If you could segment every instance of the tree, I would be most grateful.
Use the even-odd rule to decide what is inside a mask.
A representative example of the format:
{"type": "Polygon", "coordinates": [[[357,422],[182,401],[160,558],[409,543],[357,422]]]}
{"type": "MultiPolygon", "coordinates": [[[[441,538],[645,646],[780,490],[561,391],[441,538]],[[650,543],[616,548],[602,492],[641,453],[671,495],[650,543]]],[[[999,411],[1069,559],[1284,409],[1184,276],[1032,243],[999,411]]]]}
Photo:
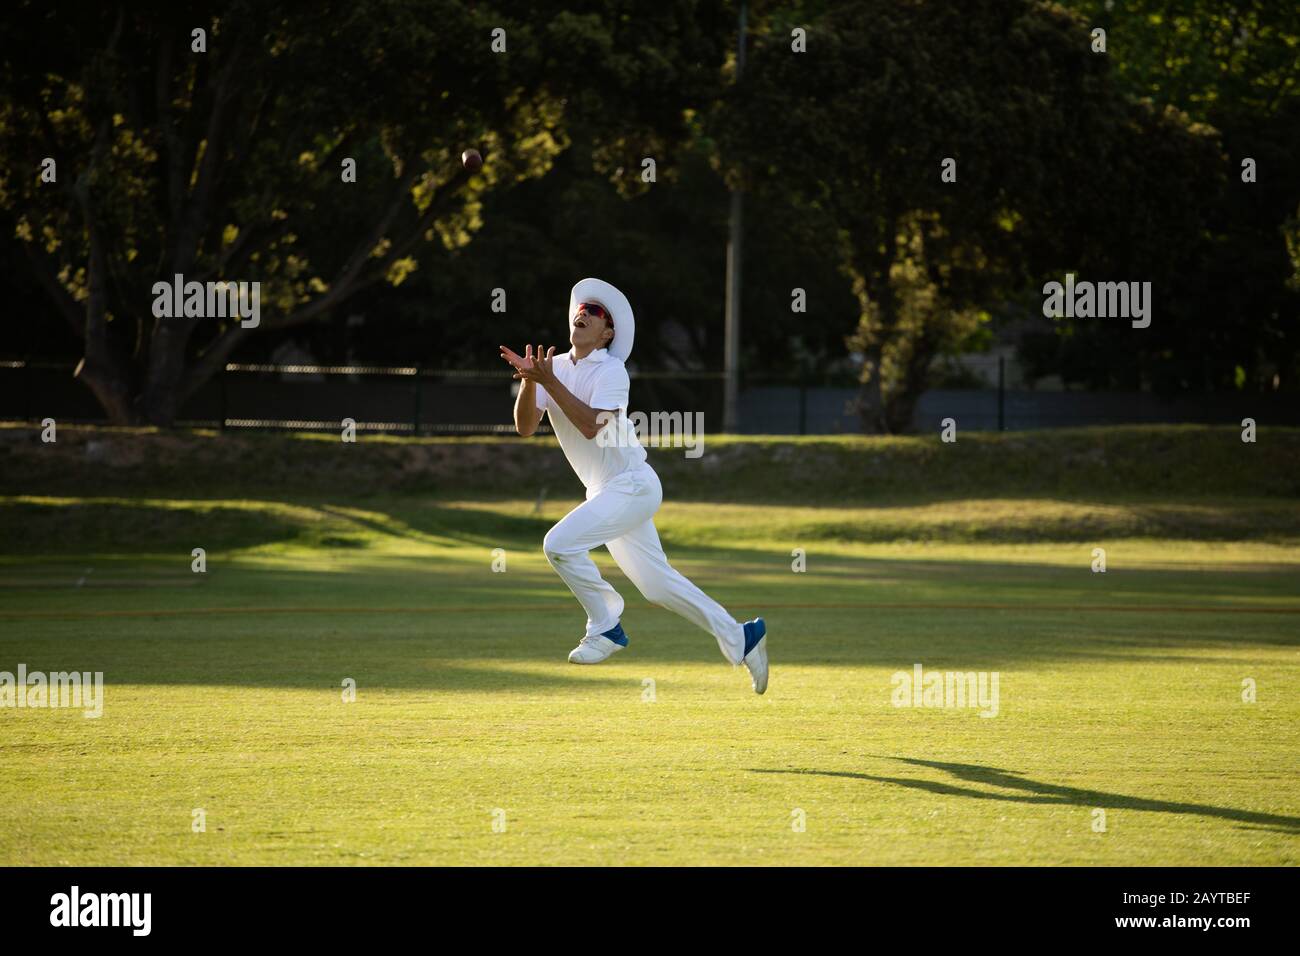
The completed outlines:
{"type": "Polygon", "coordinates": [[[602,170],[633,169],[644,154],[664,156],[685,133],[682,105],[707,93],[722,57],[717,3],[686,4],[649,13],[632,2],[537,4],[526,21],[482,4],[452,0],[376,0],[302,5],[235,0],[220,3],[87,5],[23,2],[0,26],[6,96],[0,106],[0,206],[33,274],[85,347],[78,373],[115,422],[171,423],[183,404],[253,335],[333,318],[346,301],[379,284],[400,285],[434,247],[461,248],[480,226],[486,192],[540,177],[568,144],[565,122],[580,118],[599,130],[592,150],[602,170]],[[257,328],[208,318],[153,316],[153,285],[179,274],[187,281],[258,281],[263,318],[257,328]],[[489,161],[476,177],[461,169],[457,157],[468,144],[480,148],[489,161]],[[45,157],[56,160],[56,182],[40,181],[45,157]],[[342,181],[342,162],[356,160],[356,183],[342,181]],[[489,48],[496,29],[504,30],[505,53],[489,48]]]}
{"type": "Polygon", "coordinates": [[[905,4],[858,0],[802,24],[777,10],[759,30],[743,80],[712,118],[731,181],[749,188],[782,193],[842,236],[841,268],[857,294],[860,316],[847,342],[864,354],[860,408],[865,429],[892,432],[906,429],[935,356],[976,336],[991,309],[1065,268],[1110,265],[1119,246],[1136,256],[1175,260],[1198,230],[1198,215],[1185,202],[1186,189],[1199,173],[1212,179],[1217,153],[1209,138],[1178,114],[1129,103],[1114,86],[1106,58],[1092,53],[1086,23],[1056,7],[1024,0],[953,5],[931,0],[905,4]],[[1155,153],[1181,157],[1173,170],[1145,167],[1137,158],[1155,153]],[[1115,175],[1131,175],[1122,190],[1135,206],[1122,210],[1112,200],[1115,175]],[[792,53],[790,32],[796,25],[808,29],[808,54],[792,53]],[[1173,236],[1153,234],[1151,221],[1170,223],[1173,236]],[[955,160],[955,182],[942,179],[946,159],[955,160]]]}
{"type": "MultiPolygon", "coordinates": [[[[1290,5],[1247,0],[1229,2],[1149,0],[1110,4],[1097,0],[1072,0],[1088,24],[1106,28],[1115,65],[1114,83],[1131,99],[1184,113],[1217,144],[1224,158],[1214,176],[1190,185],[1185,202],[1201,214],[1200,232],[1176,273],[1166,274],[1159,285],[1162,316],[1145,335],[1121,341],[1118,330],[1084,322],[1042,322],[1021,341],[1021,355],[1032,374],[1052,374],[1093,387],[1148,387],[1160,391],[1295,388],[1300,381],[1300,286],[1289,280],[1296,274],[1297,246],[1288,243],[1300,198],[1300,170],[1293,159],[1300,149],[1300,9],[1290,5]],[[1243,182],[1244,160],[1255,163],[1255,182],[1243,182]]],[[[1174,223],[1160,223],[1164,235],[1172,235],[1174,223]]]]}

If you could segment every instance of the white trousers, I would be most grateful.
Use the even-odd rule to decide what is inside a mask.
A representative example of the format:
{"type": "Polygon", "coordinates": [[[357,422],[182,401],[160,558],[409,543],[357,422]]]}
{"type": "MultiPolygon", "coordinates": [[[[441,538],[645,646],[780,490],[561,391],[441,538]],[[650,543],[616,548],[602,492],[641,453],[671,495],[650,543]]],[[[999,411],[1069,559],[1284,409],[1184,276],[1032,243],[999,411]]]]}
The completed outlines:
{"type": "Polygon", "coordinates": [[[652,518],[662,502],[662,489],[657,475],[648,464],[640,465],[587,492],[587,500],[564,517],[545,536],[543,547],[548,561],[565,582],[588,614],[586,636],[594,636],[614,628],[624,611],[624,600],[602,576],[588,553],[603,544],[626,576],[632,581],[647,601],[673,611],[714,636],[725,658],[734,665],[742,661],[744,650],[744,628],[722,607],[670,565],[663,550],[652,518]]]}

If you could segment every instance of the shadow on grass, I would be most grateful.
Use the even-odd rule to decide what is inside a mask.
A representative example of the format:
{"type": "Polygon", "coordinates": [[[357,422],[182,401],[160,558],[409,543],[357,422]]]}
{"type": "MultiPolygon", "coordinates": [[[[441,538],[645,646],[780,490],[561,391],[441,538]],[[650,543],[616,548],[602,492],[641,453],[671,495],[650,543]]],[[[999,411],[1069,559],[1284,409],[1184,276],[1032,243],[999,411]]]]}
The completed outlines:
{"type": "MultiPolygon", "coordinates": [[[[392,496],[258,498],[255,507],[211,505],[201,499],[185,500],[172,507],[141,497],[101,501],[73,499],[57,503],[0,500],[0,525],[10,529],[0,540],[0,554],[91,553],[109,544],[116,553],[201,544],[209,550],[235,550],[274,543],[365,547],[367,542],[329,539],[330,531],[370,536],[376,545],[387,537],[429,544],[456,543],[536,547],[558,516],[535,514],[531,506],[519,501],[507,512],[486,499],[479,506],[462,500],[452,507],[435,499],[392,496]]],[[[959,544],[1052,542],[1081,544],[1114,537],[1148,536],[1205,541],[1290,540],[1300,534],[1300,508],[1286,503],[1238,505],[1228,503],[1133,505],[1118,519],[1089,511],[1086,501],[1065,501],[1079,507],[1079,514],[997,513],[983,516],[979,509],[944,522],[889,520],[869,516],[887,506],[879,503],[861,508],[862,520],[841,515],[833,522],[787,517],[779,535],[806,542],[877,544],[904,541],[959,544]]],[[[704,554],[716,550],[716,528],[695,529],[679,516],[661,522],[664,542],[675,551],[704,554]]],[[[730,542],[735,550],[744,549],[755,528],[741,525],[730,542]]],[[[558,501],[567,507],[581,503],[579,494],[558,501]]]]}
{"type": "MultiPolygon", "coordinates": [[[[27,556],[0,564],[0,645],[8,656],[41,654],[52,669],[95,666],[122,683],[243,684],[270,686],[335,686],[341,676],[371,665],[370,686],[440,690],[540,690],[622,684],[622,679],[570,674],[564,660],[586,617],[540,555],[541,538],[556,516],[444,505],[414,498],[383,498],[341,506],[323,498],[263,502],[269,511],[220,509],[208,514],[151,505],[31,505],[7,514],[50,521],[30,538],[36,549],[52,535],[72,538],[50,548],[64,563],[47,567],[27,556]],[[174,554],[164,561],[77,562],[59,548],[86,546],[83,535],[128,549],[142,535],[157,553],[170,541],[174,554]],[[224,559],[211,540],[250,544],[282,540],[290,528],[298,537],[277,566],[224,559]],[[470,546],[443,552],[382,548],[384,537],[428,544],[454,542],[470,546]],[[189,573],[191,546],[209,543],[209,571],[200,577],[189,573]],[[510,549],[510,574],[492,574],[489,554],[495,546],[510,549]],[[510,662],[560,662],[564,677],[547,669],[509,671],[510,662]],[[312,655],[324,655],[329,667],[312,667],[312,655]],[[257,661],[255,672],[235,662],[257,661]]],[[[1300,613],[1246,613],[1270,604],[1295,611],[1295,565],[1274,573],[1233,568],[1150,568],[1090,574],[1086,549],[1077,567],[1007,561],[886,559],[813,554],[807,574],[792,574],[788,550],[680,546],[665,535],[668,553],[682,571],[741,620],[763,613],[772,629],[773,666],[848,667],[990,669],[1098,661],[1109,664],[1236,663],[1206,651],[1300,644],[1300,613]]],[[[640,662],[720,662],[713,638],[674,615],[649,606],[600,549],[596,560],[628,602],[625,620],[640,662]]]]}
{"type": "Polygon", "coordinates": [[[960,781],[1013,792],[998,792],[952,783],[876,775],[858,772],[751,768],[755,773],[813,775],[846,778],[888,784],[943,796],[1044,805],[1060,805],[1212,817],[1300,836],[1300,817],[1261,813],[1218,806],[1158,800],[1063,786],[1032,780],[1018,772],[972,764],[949,763],[901,757],[887,758],[911,765],[939,770],[960,781]]]}
{"type": "Polygon", "coordinates": [[[255,545],[291,542],[302,534],[303,526],[281,513],[217,505],[191,508],[171,508],[140,500],[124,499],[120,502],[63,503],[0,501],[0,554],[21,555],[41,554],[75,556],[111,550],[118,553],[150,552],[173,542],[177,551],[187,552],[196,545],[211,551],[235,549],[255,545]]]}
{"type": "Polygon", "coordinates": [[[339,520],[352,522],[372,532],[400,537],[415,541],[444,540],[492,547],[505,543],[515,545],[531,539],[539,550],[542,539],[555,520],[529,514],[511,515],[488,509],[453,508],[432,504],[424,504],[417,508],[390,507],[387,511],[376,511],[384,517],[380,520],[354,513],[347,513],[334,506],[318,505],[318,510],[339,520]]]}
{"type": "MultiPolygon", "coordinates": [[[[537,693],[571,692],[587,699],[611,689],[634,689],[655,667],[688,664],[725,671],[714,638],[668,611],[630,602],[622,620],[632,639],[629,651],[597,669],[570,666],[564,659],[581,634],[584,616],[572,599],[522,605],[500,596],[460,608],[331,608],[327,606],[248,609],[211,607],[179,612],[151,611],[105,612],[97,616],[58,611],[42,617],[0,614],[0,664],[24,662],[30,671],[102,670],[109,684],[337,689],[343,677],[352,677],[363,687],[447,694],[474,692],[537,693]]],[[[1148,614],[1079,615],[1036,611],[1019,615],[941,612],[933,610],[873,612],[870,633],[861,633],[862,612],[773,610],[768,616],[775,690],[779,697],[784,667],[827,674],[856,668],[880,695],[889,694],[890,671],[909,670],[917,660],[931,670],[1002,670],[1007,681],[1018,671],[1035,687],[1048,678],[1039,671],[1099,664],[1139,673],[1154,667],[1200,668],[1241,663],[1227,650],[1242,643],[1226,620],[1198,621],[1195,632],[1181,621],[1156,621],[1148,614]]],[[[1270,630],[1255,629],[1248,646],[1269,647],[1295,643],[1275,618],[1270,630]]],[[[97,597],[120,597],[116,590],[97,597]]]]}
{"type": "Polygon", "coordinates": [[[210,552],[248,549],[270,544],[299,544],[309,546],[366,547],[388,537],[428,544],[531,544],[539,548],[544,535],[556,519],[530,514],[509,514],[494,510],[443,506],[427,503],[398,505],[387,499],[381,506],[296,499],[260,499],[261,509],[205,504],[201,507],[167,507],[142,498],[111,502],[59,502],[0,501],[0,526],[7,530],[0,540],[0,555],[157,552],[169,548],[187,551],[198,543],[210,552]],[[374,535],[374,542],[338,539],[338,535],[374,535]],[[306,511],[315,521],[300,516],[306,511]]]}

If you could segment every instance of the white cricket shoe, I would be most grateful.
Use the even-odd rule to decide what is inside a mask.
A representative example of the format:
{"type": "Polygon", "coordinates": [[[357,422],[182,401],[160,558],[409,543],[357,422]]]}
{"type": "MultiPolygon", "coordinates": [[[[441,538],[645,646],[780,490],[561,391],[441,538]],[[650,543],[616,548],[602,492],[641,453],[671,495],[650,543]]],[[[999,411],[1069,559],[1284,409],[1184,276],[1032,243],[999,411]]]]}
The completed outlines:
{"type": "Polygon", "coordinates": [[[760,617],[751,622],[746,622],[744,626],[748,637],[751,630],[758,635],[759,639],[742,661],[752,676],[752,687],[756,694],[762,695],[766,690],[768,685],[769,669],[766,641],[766,626],[764,620],[760,617]]]}
{"type": "Polygon", "coordinates": [[[625,645],[616,642],[603,635],[584,637],[580,642],[570,653],[568,657],[569,662],[577,664],[595,664],[603,662],[616,652],[623,649],[625,645]]]}

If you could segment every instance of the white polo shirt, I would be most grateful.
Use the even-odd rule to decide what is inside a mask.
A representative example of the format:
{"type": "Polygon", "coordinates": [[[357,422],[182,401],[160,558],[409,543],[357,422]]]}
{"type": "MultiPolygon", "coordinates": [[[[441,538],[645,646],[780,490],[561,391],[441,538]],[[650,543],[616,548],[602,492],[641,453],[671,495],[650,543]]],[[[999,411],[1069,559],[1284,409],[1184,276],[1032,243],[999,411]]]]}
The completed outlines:
{"type": "Polygon", "coordinates": [[[537,409],[547,411],[555,434],[571,466],[586,488],[598,488],[614,477],[645,462],[647,455],[627,417],[630,380],[623,361],[601,348],[574,363],[573,350],[553,358],[552,367],[556,378],[579,400],[597,410],[618,409],[618,419],[607,423],[594,439],[587,439],[549,397],[542,386],[536,386],[537,409]]]}

